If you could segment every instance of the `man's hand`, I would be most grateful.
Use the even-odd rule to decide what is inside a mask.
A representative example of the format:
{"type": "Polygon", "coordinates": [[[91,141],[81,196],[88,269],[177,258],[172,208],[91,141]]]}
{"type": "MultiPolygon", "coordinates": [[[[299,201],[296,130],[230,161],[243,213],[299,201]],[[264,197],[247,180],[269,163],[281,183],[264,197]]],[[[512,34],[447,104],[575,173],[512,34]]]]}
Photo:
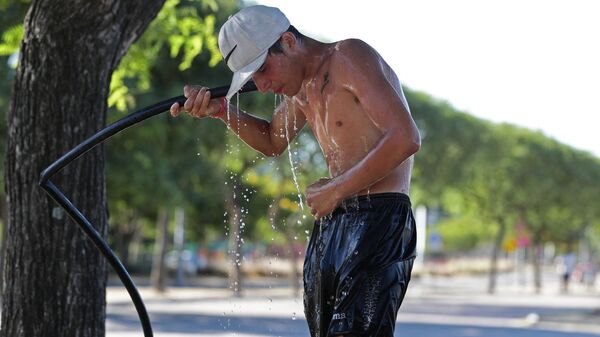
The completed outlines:
{"type": "Polygon", "coordinates": [[[335,188],[331,178],[321,178],[320,180],[307,187],[306,192],[306,198],[307,204],[310,208],[313,216],[318,219],[329,214],[340,204],[341,200],[338,200],[335,192],[335,188]]]}
{"type": "Polygon", "coordinates": [[[211,100],[211,95],[207,87],[185,85],[184,90],[184,95],[187,99],[183,107],[179,107],[179,103],[174,103],[170,109],[171,115],[174,117],[178,116],[181,111],[186,111],[191,116],[197,118],[202,118],[216,114],[221,111],[221,103],[219,99],[215,99],[211,100]]]}

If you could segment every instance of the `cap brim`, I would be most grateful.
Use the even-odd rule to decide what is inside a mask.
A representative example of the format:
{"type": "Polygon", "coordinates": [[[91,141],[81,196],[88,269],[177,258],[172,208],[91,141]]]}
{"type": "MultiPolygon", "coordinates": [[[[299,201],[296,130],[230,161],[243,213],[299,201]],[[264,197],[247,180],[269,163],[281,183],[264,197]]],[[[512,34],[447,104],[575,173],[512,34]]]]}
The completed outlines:
{"type": "Polygon", "coordinates": [[[238,92],[242,87],[245,84],[251,79],[253,74],[262,66],[266,59],[268,52],[267,50],[260,55],[252,62],[234,73],[229,90],[226,96],[227,100],[230,100],[232,96],[238,92]]]}

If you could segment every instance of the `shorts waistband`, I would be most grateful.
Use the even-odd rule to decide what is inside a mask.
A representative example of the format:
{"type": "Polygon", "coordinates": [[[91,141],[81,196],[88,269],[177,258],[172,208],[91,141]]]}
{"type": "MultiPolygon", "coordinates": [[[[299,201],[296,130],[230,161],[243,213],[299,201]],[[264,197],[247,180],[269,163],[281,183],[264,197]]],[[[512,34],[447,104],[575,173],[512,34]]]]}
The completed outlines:
{"type": "Polygon", "coordinates": [[[382,202],[390,201],[394,201],[411,205],[410,197],[404,193],[392,192],[386,192],[382,193],[378,193],[365,195],[361,195],[348,198],[342,201],[340,205],[331,213],[333,215],[355,211],[367,210],[382,202]]]}

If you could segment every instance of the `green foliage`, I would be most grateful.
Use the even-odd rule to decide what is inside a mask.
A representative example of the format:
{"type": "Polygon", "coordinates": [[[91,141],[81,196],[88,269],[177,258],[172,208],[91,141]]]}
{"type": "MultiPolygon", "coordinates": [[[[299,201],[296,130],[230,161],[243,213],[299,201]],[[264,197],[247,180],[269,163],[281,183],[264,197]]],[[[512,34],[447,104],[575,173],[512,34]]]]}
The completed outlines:
{"type": "MultiPolygon", "coordinates": [[[[1,36],[0,41],[0,56],[10,56],[17,53],[24,34],[23,21],[26,12],[31,2],[30,0],[0,0],[0,32],[1,36]]],[[[8,65],[14,68],[16,67],[16,61],[8,65]]],[[[2,66],[5,66],[4,58],[0,58],[2,62],[2,66]]]]}
{"type": "Polygon", "coordinates": [[[406,89],[405,93],[410,104],[413,115],[421,134],[422,146],[415,158],[415,164],[413,174],[413,180],[416,186],[426,186],[426,188],[417,188],[415,202],[435,206],[440,205],[446,193],[453,189],[462,189],[465,181],[469,179],[468,167],[474,160],[477,150],[481,148],[480,140],[488,131],[488,124],[469,115],[456,111],[447,103],[435,100],[428,95],[406,89]]]}
{"type": "Polygon", "coordinates": [[[0,0],[0,31],[6,31],[8,27],[13,27],[19,24],[22,24],[26,13],[31,3],[31,0],[0,0]]]}
{"type": "Polygon", "coordinates": [[[21,40],[23,39],[24,29],[22,23],[8,28],[2,34],[2,38],[0,44],[0,56],[6,56],[11,55],[18,51],[21,40]]]}
{"type": "Polygon", "coordinates": [[[485,242],[493,233],[494,226],[484,222],[481,218],[473,214],[465,214],[456,216],[445,220],[437,224],[435,229],[442,237],[444,251],[451,253],[468,251],[477,247],[481,242],[485,242]]]}
{"type": "Polygon", "coordinates": [[[31,2],[31,0],[0,0],[0,11],[5,11],[11,7],[11,6],[20,5],[29,5],[31,2]]]}
{"type": "MultiPolygon", "coordinates": [[[[144,235],[151,234],[160,208],[182,207],[186,210],[187,234],[189,240],[198,240],[218,232],[223,233],[224,205],[224,171],[222,165],[226,131],[221,122],[209,119],[200,121],[184,116],[175,119],[164,113],[115,137],[107,144],[107,185],[110,215],[110,224],[113,233],[119,233],[132,217],[136,218],[144,235]]],[[[112,92],[109,119],[113,121],[125,116],[124,107],[133,110],[182,93],[183,84],[196,82],[202,77],[202,83],[209,86],[224,84],[232,74],[220,63],[213,68],[210,64],[215,54],[207,46],[215,43],[215,32],[212,27],[220,23],[212,20],[221,20],[226,13],[212,13],[217,7],[235,10],[234,1],[223,0],[217,3],[213,1],[168,1],[154,22],[126,56],[111,84],[112,92]],[[204,38],[201,48],[197,48],[197,42],[180,44],[178,54],[171,54],[170,40],[172,36],[188,36],[197,35],[204,38]],[[180,67],[191,54],[191,64],[186,72],[181,72],[180,67]],[[196,25],[187,20],[182,27],[178,26],[180,19],[195,17],[196,25]]]]}
{"type": "MultiPolygon", "coordinates": [[[[539,133],[505,124],[496,125],[473,117],[427,95],[406,88],[405,92],[422,137],[422,148],[415,158],[411,196],[414,203],[443,208],[447,217],[435,229],[444,237],[444,247],[449,251],[465,250],[490,241],[502,224],[509,232],[516,222],[522,221],[530,233],[537,233],[539,240],[562,244],[573,243],[585,233],[600,233],[600,208],[595,205],[600,197],[600,160],[591,155],[565,146],[539,133]]],[[[225,202],[227,188],[234,186],[244,210],[244,237],[248,240],[282,242],[291,236],[304,240],[313,218],[299,207],[299,197],[310,183],[327,174],[327,169],[319,147],[309,130],[301,132],[288,151],[276,158],[266,158],[248,147],[231,134],[220,121],[210,119],[198,120],[184,116],[174,119],[165,113],[112,139],[107,145],[107,186],[111,229],[116,232],[127,223],[137,223],[143,235],[151,237],[159,208],[183,207],[186,211],[188,240],[218,240],[224,238],[225,202]],[[269,211],[274,203],[279,209],[275,219],[269,219],[269,211]],[[292,171],[292,165],[298,182],[297,188],[292,171]]],[[[237,0],[168,0],[160,13],[141,38],[130,49],[112,76],[109,117],[112,122],[134,110],[182,93],[183,84],[202,84],[210,87],[228,84],[232,74],[221,61],[216,42],[216,29],[240,6],[237,0]]],[[[2,39],[0,46],[0,152],[3,156],[6,129],[5,120],[14,73],[6,61],[17,50],[23,34],[22,23],[29,1],[0,1],[0,28],[2,39]]],[[[269,120],[277,99],[272,95],[247,94],[239,98],[239,107],[269,120]]]]}
{"type": "Polygon", "coordinates": [[[406,89],[406,93],[415,119],[422,135],[422,149],[416,156],[413,178],[413,196],[416,204],[425,204],[429,206],[442,206],[450,215],[443,226],[447,249],[465,249],[475,242],[487,243],[501,226],[509,231],[516,222],[523,221],[537,243],[551,241],[575,244],[587,227],[599,224],[597,208],[592,200],[597,200],[600,194],[597,181],[600,170],[598,159],[570,148],[540,133],[506,124],[494,125],[457,111],[444,102],[435,101],[425,94],[406,89]],[[485,223],[491,231],[481,232],[478,223],[485,223]],[[478,221],[464,221],[466,215],[478,221]]]}
{"type": "Polygon", "coordinates": [[[157,64],[163,50],[168,49],[170,58],[177,58],[179,63],[178,70],[183,71],[190,68],[194,59],[206,49],[210,55],[209,65],[213,67],[220,61],[221,57],[218,49],[215,31],[216,16],[202,10],[209,10],[214,11],[218,10],[218,4],[214,1],[194,0],[196,1],[167,0],[159,13],[140,39],[130,49],[121,62],[118,68],[113,72],[110,89],[109,106],[114,106],[121,111],[134,107],[134,95],[149,91],[151,82],[152,70],[157,64]]]}

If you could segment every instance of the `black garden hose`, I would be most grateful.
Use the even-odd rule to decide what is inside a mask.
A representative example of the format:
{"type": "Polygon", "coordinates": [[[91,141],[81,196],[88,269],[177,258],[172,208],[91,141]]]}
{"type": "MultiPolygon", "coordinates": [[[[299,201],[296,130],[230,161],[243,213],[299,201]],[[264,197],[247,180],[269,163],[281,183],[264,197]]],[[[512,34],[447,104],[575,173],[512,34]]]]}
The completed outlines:
{"type": "MultiPolygon", "coordinates": [[[[143,301],[131,277],[121,262],[102,237],[85,217],[65,195],[49,180],[52,176],[73,161],[99,144],[121,131],[144,120],[169,110],[172,104],[177,102],[182,106],[186,99],[183,95],[166,100],[140,110],[129,115],[104,128],[72,149],[50,165],[41,173],[39,184],[62,209],[78,224],[85,234],[89,237],[115,270],[128,292],[134,304],[139,316],[145,337],[153,337],[151,324],[143,301]]],[[[212,99],[223,97],[228,93],[229,85],[210,89],[212,99]]],[[[241,89],[240,93],[253,91],[257,89],[254,83],[250,81],[241,89]]]]}

